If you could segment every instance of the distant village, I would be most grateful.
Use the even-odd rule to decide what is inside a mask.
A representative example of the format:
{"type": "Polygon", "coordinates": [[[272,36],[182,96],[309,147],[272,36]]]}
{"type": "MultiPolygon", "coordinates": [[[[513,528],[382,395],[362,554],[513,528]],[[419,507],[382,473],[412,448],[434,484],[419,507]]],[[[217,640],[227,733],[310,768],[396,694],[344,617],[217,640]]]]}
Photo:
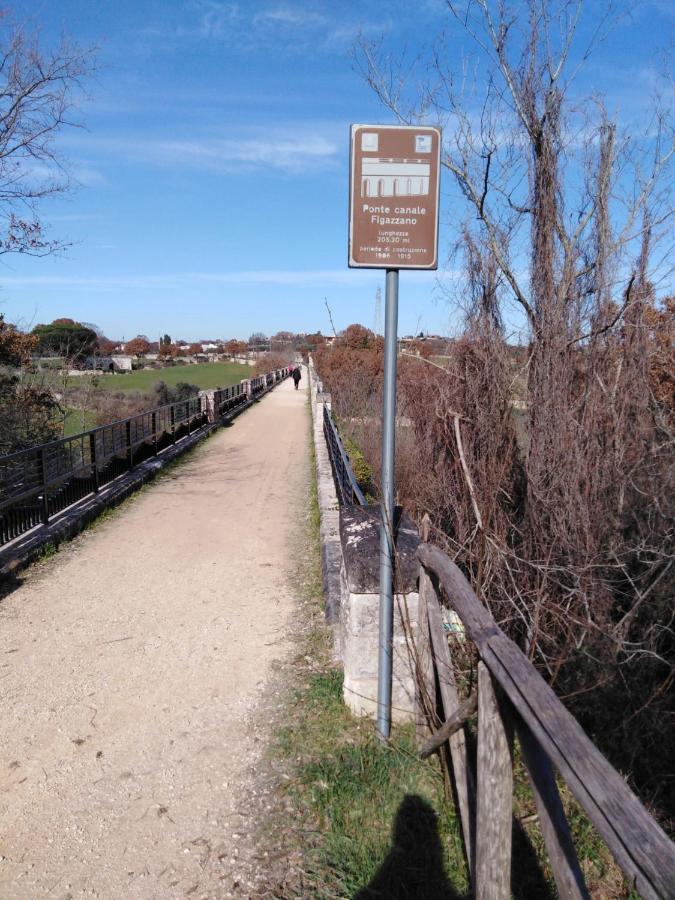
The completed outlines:
{"type": "MultiPolygon", "coordinates": [[[[248,340],[232,339],[206,339],[192,342],[180,339],[173,340],[167,333],[154,342],[142,333],[128,340],[116,341],[108,338],[95,326],[70,319],[57,319],[49,325],[39,325],[32,332],[39,339],[33,354],[33,363],[39,367],[69,368],[74,375],[95,371],[102,374],[121,374],[143,368],[156,368],[212,362],[227,361],[254,366],[263,354],[306,355],[321,348],[331,347],[337,338],[317,332],[299,332],[281,331],[269,336],[261,332],[251,335],[248,340]]],[[[399,351],[412,355],[444,354],[449,340],[440,336],[421,333],[417,335],[406,335],[399,339],[399,351]]]]}

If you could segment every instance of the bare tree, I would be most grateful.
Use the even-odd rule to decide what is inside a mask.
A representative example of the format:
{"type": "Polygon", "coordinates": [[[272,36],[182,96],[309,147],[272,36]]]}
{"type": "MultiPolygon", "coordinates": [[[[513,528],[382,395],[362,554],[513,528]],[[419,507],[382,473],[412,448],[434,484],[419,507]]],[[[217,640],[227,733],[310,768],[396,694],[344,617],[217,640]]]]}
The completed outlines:
{"type": "Polygon", "coordinates": [[[0,215],[5,223],[4,234],[0,240],[0,253],[16,252],[39,256],[55,252],[62,244],[46,236],[38,216],[38,206],[40,201],[68,190],[72,186],[64,164],[55,146],[55,138],[66,128],[80,126],[76,105],[82,94],[83,79],[93,71],[93,51],[79,49],[64,38],[53,48],[42,48],[36,31],[15,22],[6,11],[0,14],[0,215]]]}
{"type": "MultiPolygon", "coordinates": [[[[393,63],[380,43],[362,42],[355,52],[365,78],[384,104],[401,123],[433,122],[444,127],[443,161],[465,206],[455,245],[463,257],[467,277],[461,286],[468,322],[467,343],[454,352],[452,379],[433,374],[435,427],[419,426],[418,453],[428,445],[433,477],[453,497],[451,510],[436,498],[437,524],[477,587],[540,666],[567,694],[584,696],[605,685],[605,704],[597,704],[598,720],[626,722],[625,747],[637,746],[627,724],[639,715],[650,740],[662,740],[660,707],[672,682],[672,614],[667,602],[674,538],[665,512],[672,500],[673,408],[655,395],[654,359],[661,341],[649,322],[660,321],[651,261],[656,243],[673,219],[667,178],[673,161],[673,127],[658,102],[640,137],[623,133],[596,96],[584,102],[577,94],[575,77],[611,24],[608,16],[598,24],[588,44],[580,48],[578,35],[584,0],[448,1],[449,14],[468,36],[478,61],[460,60],[440,42],[418,68],[393,63]],[[526,346],[523,359],[505,345],[503,322],[521,320],[526,346]],[[519,447],[513,442],[514,403],[518,405],[519,447]]],[[[429,416],[424,392],[413,392],[410,409],[414,423],[416,404],[429,416]]]]}
{"type": "MultiPolygon", "coordinates": [[[[582,284],[588,296],[606,296],[613,279],[621,270],[622,253],[630,252],[639,236],[643,211],[650,207],[658,210],[653,224],[666,222],[673,210],[659,189],[673,154],[673,132],[663,111],[657,109],[645,129],[651,135],[648,150],[639,154],[639,145],[617,137],[617,128],[608,118],[599,99],[580,104],[571,95],[575,76],[608,25],[607,17],[598,24],[588,47],[578,50],[574,43],[584,0],[528,1],[513,3],[472,0],[462,4],[449,1],[449,13],[464,26],[480,58],[454,66],[457,55],[440,42],[420,73],[395,64],[378,43],[362,41],[356,58],[371,88],[400,122],[410,123],[433,120],[444,127],[444,163],[469,206],[470,233],[478,232],[502,279],[501,302],[515,301],[535,334],[549,326],[551,317],[559,318],[574,339],[594,317],[594,304],[579,303],[582,284]],[[626,188],[629,195],[622,205],[619,196],[626,188]],[[615,226],[610,227],[609,199],[615,226]]],[[[630,276],[630,267],[623,267],[625,283],[630,276]]]]}

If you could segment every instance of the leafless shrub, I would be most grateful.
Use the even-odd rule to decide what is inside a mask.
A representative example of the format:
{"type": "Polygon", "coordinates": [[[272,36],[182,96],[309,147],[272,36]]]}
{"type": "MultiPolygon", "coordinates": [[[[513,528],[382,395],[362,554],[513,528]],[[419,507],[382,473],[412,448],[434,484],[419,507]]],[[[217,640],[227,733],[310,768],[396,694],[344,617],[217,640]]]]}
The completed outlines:
{"type": "Polygon", "coordinates": [[[356,54],[368,83],[401,123],[437,119],[445,134],[443,162],[467,202],[468,212],[456,241],[466,272],[461,302],[467,313],[466,333],[452,348],[445,372],[421,360],[400,365],[401,413],[411,424],[399,430],[399,497],[418,514],[429,510],[438,541],[453,553],[493,612],[571,705],[614,762],[629,769],[646,797],[667,806],[663,760],[674,748],[666,716],[672,711],[673,649],[672,573],[673,421],[672,379],[672,301],[657,301],[649,270],[654,242],[671,216],[666,173],[673,156],[671,127],[662,108],[654,110],[649,139],[641,144],[620,133],[598,101],[571,104],[569,63],[583,2],[505,4],[475,0],[448,6],[483,54],[485,81],[471,83],[469,69],[454,71],[440,43],[418,79],[394,69],[374,43],[362,43],[356,54]],[[523,351],[507,346],[501,324],[514,303],[526,322],[527,342],[523,351]],[[661,750],[654,756],[646,748],[655,741],[661,750]]]}
{"type": "Polygon", "coordinates": [[[287,352],[267,352],[260,355],[256,361],[255,366],[251,369],[254,376],[266,374],[277,369],[280,369],[290,365],[293,359],[293,351],[287,352]]]}

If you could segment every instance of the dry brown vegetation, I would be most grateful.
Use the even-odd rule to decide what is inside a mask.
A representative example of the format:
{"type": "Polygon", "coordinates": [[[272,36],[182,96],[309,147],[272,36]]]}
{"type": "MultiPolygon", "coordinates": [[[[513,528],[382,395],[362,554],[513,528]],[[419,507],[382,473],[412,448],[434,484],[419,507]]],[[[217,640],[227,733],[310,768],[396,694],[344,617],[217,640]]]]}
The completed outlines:
{"type": "MultiPolygon", "coordinates": [[[[672,506],[673,490],[673,299],[656,297],[652,259],[672,217],[667,172],[673,158],[672,128],[665,111],[656,105],[645,136],[622,134],[596,95],[588,103],[570,95],[570,81],[593,47],[577,47],[577,27],[584,10],[582,1],[503,3],[477,0],[448,4],[449,14],[464,27],[482,65],[460,71],[441,40],[411,71],[395,64],[379,44],[363,42],[356,51],[365,79],[388,110],[402,123],[437,121],[444,129],[442,163],[466,206],[465,218],[456,233],[455,254],[465,273],[456,297],[465,313],[465,330],[443,361],[400,358],[397,469],[399,500],[416,515],[431,514],[436,541],[454,556],[497,619],[528,654],[612,761],[629,774],[645,801],[671,817],[675,806],[667,760],[674,757],[673,702],[672,506]],[[522,316],[522,348],[509,346],[504,322],[522,316]]],[[[375,473],[379,467],[381,344],[374,338],[359,349],[346,340],[317,354],[317,363],[342,425],[360,446],[375,473]]]]}
{"type": "MultiPolygon", "coordinates": [[[[501,626],[520,644],[616,765],[631,775],[643,798],[667,814],[672,812],[667,769],[672,745],[672,526],[667,514],[672,496],[672,362],[664,352],[673,323],[663,308],[646,301],[630,320],[605,334],[601,348],[569,346],[564,355],[567,389],[549,395],[546,417],[535,408],[525,369],[532,369],[533,349],[509,348],[497,330],[475,326],[454,344],[444,369],[422,359],[400,358],[396,472],[398,500],[419,519],[428,511],[434,527],[434,539],[459,562],[501,626]],[[515,396],[514,385],[525,384],[525,397],[515,396]]],[[[382,360],[381,341],[373,336],[370,347],[350,348],[341,342],[316,354],[317,364],[345,434],[362,449],[377,484],[382,360]]]]}
{"type": "Polygon", "coordinates": [[[289,365],[293,358],[293,351],[288,352],[267,352],[260,355],[251,371],[252,377],[266,374],[277,369],[283,368],[289,365]]]}

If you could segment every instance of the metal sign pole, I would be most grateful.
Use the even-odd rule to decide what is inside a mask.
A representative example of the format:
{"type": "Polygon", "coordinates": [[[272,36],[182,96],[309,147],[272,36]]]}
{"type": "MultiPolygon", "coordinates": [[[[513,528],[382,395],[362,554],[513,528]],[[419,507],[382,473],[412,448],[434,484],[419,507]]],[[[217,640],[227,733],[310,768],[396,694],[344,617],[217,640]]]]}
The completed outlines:
{"type": "Polygon", "coordinates": [[[387,269],[386,274],[385,319],[385,346],[383,400],[381,472],[381,508],[382,518],[380,536],[380,585],[377,732],[382,740],[388,741],[391,727],[392,655],[395,537],[394,532],[395,494],[395,474],[394,470],[395,452],[396,390],[398,303],[399,270],[387,269]]]}

